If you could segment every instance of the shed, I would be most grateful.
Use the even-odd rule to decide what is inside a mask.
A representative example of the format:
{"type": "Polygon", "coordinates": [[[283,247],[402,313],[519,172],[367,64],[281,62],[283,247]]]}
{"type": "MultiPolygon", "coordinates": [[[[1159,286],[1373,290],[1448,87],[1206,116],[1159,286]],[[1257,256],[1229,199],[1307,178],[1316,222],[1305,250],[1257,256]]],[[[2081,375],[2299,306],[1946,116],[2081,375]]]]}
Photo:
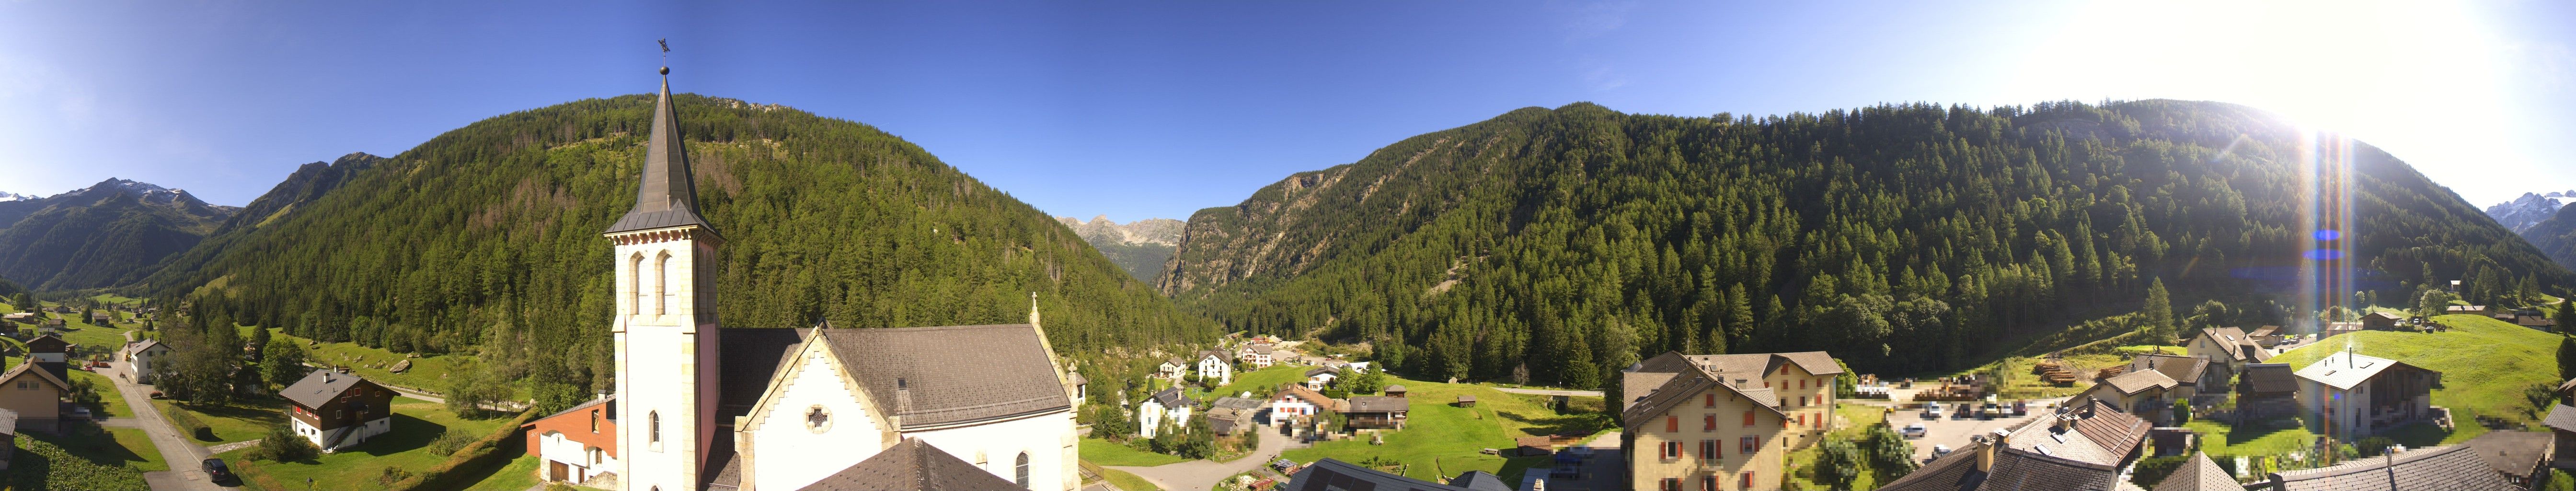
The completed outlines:
{"type": "Polygon", "coordinates": [[[1477,401],[1475,396],[1471,395],[1462,395],[1457,397],[1455,405],[1458,407],[1467,408],[1475,407],[1477,401]]]}
{"type": "Polygon", "coordinates": [[[1407,389],[1401,385],[1389,385],[1384,388],[1383,391],[1386,396],[1395,397],[1406,397],[1407,389]]]}

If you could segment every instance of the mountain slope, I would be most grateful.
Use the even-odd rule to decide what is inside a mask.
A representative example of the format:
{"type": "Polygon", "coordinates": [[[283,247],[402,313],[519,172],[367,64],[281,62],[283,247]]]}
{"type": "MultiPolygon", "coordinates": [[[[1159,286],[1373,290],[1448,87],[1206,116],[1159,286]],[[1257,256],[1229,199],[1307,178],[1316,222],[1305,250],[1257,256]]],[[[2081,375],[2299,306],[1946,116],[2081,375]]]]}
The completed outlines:
{"type": "Polygon", "coordinates": [[[2554,215],[2523,230],[2520,235],[2549,258],[2568,268],[2576,268],[2576,206],[2567,206],[2559,209],[2554,215]]]}
{"type": "MultiPolygon", "coordinates": [[[[346,340],[402,351],[483,352],[506,372],[595,381],[605,373],[611,311],[611,245],[599,235],[634,203],[653,97],[624,96],[580,101],[495,117],[446,133],[402,154],[352,169],[333,186],[281,185],[252,209],[293,209],[272,218],[235,220],[224,235],[152,278],[147,287],[165,300],[194,295],[199,309],[324,340],[346,340]]],[[[1146,284],[1126,275],[1045,214],[969,177],[909,143],[868,126],[781,107],[681,94],[676,101],[690,150],[702,212],[723,234],[718,309],[728,326],[800,327],[824,318],[844,328],[1024,322],[1036,291],[1054,347],[1067,354],[1213,338],[1212,324],[1180,313],[1146,284]]]]}
{"type": "MultiPolygon", "coordinates": [[[[2237,105],[2140,100],[2100,107],[2070,102],[1980,110],[1919,104],[1782,116],[1694,118],[1623,114],[1590,104],[1516,110],[1484,122],[1410,138],[1349,164],[1290,176],[1234,206],[1202,210],[1191,218],[1171,270],[1157,281],[1167,294],[1240,330],[1374,340],[1381,355],[1436,377],[1502,378],[1527,373],[1541,382],[1593,387],[1637,356],[1666,350],[1747,352],[1831,349],[1865,372],[1913,372],[1969,366],[2074,323],[2137,310],[2151,283],[2161,279],[2184,308],[2213,297],[2232,301],[2213,321],[2284,320],[2266,301],[2288,304],[2307,241],[2299,228],[2299,132],[2275,118],[2237,105]]],[[[2357,231],[2345,248],[2367,273],[2359,282],[2403,297],[2397,284],[2484,274],[2563,288],[2576,279],[2452,194],[2376,148],[2352,144],[2357,231]]]]}
{"type": "Polygon", "coordinates": [[[2565,205],[2558,199],[2572,196],[2575,192],[2552,191],[2545,195],[2538,193],[2526,193],[2517,199],[2488,207],[2484,212],[2509,230],[2519,233],[2540,222],[2555,216],[2565,205]]]}
{"type": "Polygon", "coordinates": [[[0,257],[0,275],[37,289],[48,290],[101,287],[138,280],[165,258],[189,249],[235,211],[232,207],[212,206],[183,191],[128,180],[110,179],[92,186],[40,199],[0,202],[0,257]]]}
{"type": "Polygon", "coordinates": [[[1058,221],[1075,230],[1083,239],[1124,270],[1140,280],[1149,281],[1160,275],[1178,242],[1185,223],[1177,220],[1157,218],[1142,219],[1122,225],[1109,220],[1104,214],[1085,222],[1069,217],[1055,217],[1058,221]]]}

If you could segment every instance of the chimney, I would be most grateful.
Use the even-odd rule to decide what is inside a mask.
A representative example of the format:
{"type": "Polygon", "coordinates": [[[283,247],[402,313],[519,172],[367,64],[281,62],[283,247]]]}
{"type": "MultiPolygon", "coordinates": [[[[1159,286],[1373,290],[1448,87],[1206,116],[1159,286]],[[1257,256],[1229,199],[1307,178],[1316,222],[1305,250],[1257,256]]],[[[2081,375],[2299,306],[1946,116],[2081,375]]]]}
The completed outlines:
{"type": "Polygon", "coordinates": [[[2007,446],[2010,430],[1998,429],[1993,432],[1991,437],[1982,439],[1985,443],[1979,447],[1977,458],[1977,468],[1979,472],[1992,473],[1999,447],[2007,446]]]}

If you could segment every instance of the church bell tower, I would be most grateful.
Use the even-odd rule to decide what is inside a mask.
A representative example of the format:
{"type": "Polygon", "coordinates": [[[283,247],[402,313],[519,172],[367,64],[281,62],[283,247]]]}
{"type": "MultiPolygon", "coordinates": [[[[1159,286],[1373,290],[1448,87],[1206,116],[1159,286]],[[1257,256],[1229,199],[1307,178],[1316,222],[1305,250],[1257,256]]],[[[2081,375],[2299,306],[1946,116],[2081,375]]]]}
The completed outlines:
{"type": "Polygon", "coordinates": [[[720,340],[715,306],[716,249],[723,240],[697,210],[692,177],[664,66],[661,89],[655,105],[637,199],[633,208],[603,233],[615,246],[616,310],[614,333],[618,423],[622,487],[634,491],[697,491],[716,432],[717,366],[720,340]]]}

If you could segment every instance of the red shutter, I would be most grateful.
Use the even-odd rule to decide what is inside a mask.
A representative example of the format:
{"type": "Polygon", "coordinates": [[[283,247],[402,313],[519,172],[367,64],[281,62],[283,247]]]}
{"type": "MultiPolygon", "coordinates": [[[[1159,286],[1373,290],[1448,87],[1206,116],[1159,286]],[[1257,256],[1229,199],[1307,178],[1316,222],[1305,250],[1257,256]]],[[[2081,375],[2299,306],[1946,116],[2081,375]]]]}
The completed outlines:
{"type": "Polygon", "coordinates": [[[1723,457],[1722,447],[1717,440],[1708,440],[1706,443],[1710,449],[1710,458],[1715,459],[1722,459],[1723,457]]]}
{"type": "Polygon", "coordinates": [[[1750,409],[1743,412],[1743,426],[1748,427],[1756,426],[1756,413],[1750,409]]]}
{"type": "Polygon", "coordinates": [[[1704,415],[1704,431],[1714,431],[1716,424],[1715,416],[1712,414],[1708,415],[1704,415]]]}
{"type": "Polygon", "coordinates": [[[1740,474],[1741,483],[1740,484],[1740,488],[1745,489],[1750,489],[1753,487],[1754,473],[1751,471],[1747,471],[1740,474]]]}
{"type": "Polygon", "coordinates": [[[1713,392],[1704,394],[1704,407],[1714,408],[1715,402],[1715,395],[1713,392]]]}
{"type": "Polygon", "coordinates": [[[1667,432],[1678,432],[1678,416],[1667,416],[1667,432]]]}

